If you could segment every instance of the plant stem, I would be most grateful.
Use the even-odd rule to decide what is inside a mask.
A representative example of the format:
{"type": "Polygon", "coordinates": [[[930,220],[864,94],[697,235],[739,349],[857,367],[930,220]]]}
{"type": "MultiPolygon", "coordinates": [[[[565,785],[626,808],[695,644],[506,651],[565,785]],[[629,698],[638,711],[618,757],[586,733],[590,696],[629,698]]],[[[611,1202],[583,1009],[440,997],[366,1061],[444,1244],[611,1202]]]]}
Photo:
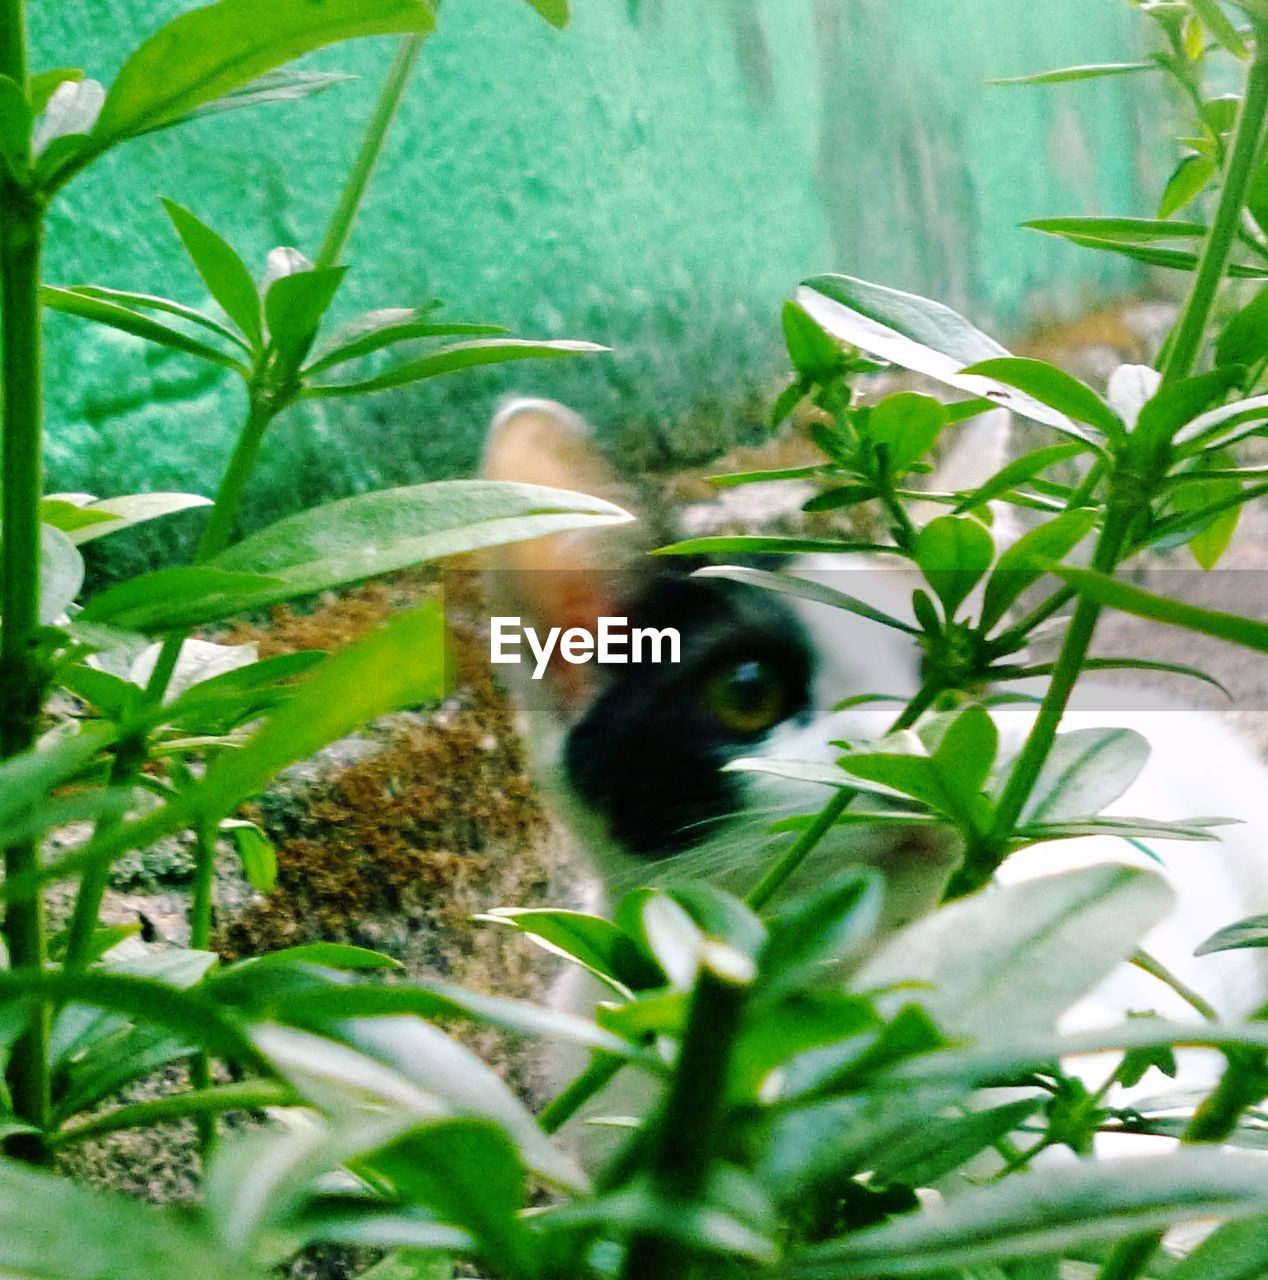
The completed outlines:
{"type": "MultiPolygon", "coordinates": [[[[747,956],[724,944],[709,942],[701,949],[700,966],[679,1056],[662,1112],[657,1119],[647,1168],[651,1193],[668,1210],[693,1207],[705,1184],[716,1146],[716,1131],[723,1112],[730,1055],[755,967],[747,956]]],[[[621,1273],[622,1280],[667,1280],[688,1275],[693,1251],[679,1241],[651,1231],[636,1231],[631,1239],[621,1273]]]]}
{"type": "Polygon", "coordinates": [[[1254,20],[1255,49],[1239,114],[1216,213],[1203,247],[1195,278],[1177,325],[1161,374],[1164,385],[1184,378],[1191,374],[1240,223],[1258,152],[1268,101],[1268,22],[1258,18],[1254,20]]]}
{"type": "MultiPolygon", "coordinates": [[[[86,967],[92,954],[93,937],[97,928],[100,906],[108,883],[110,864],[106,861],[97,861],[85,868],[80,880],[67,936],[65,967],[74,970],[86,967]]],[[[108,788],[124,787],[130,785],[144,758],[145,745],[142,737],[132,735],[118,742],[107,780],[108,788]]],[[[94,836],[102,835],[122,823],[122,813],[103,818],[97,825],[94,836]]]]}
{"type": "MultiPolygon", "coordinates": [[[[809,827],[805,829],[784,854],[765,874],[746,898],[747,905],[755,912],[762,909],[803,863],[845,811],[857,792],[846,785],[836,790],[809,827]]],[[[931,683],[923,685],[888,731],[892,733],[911,726],[930,705],[942,690],[940,685],[931,683]]]]}
{"type": "Polygon", "coordinates": [[[538,1118],[539,1125],[548,1134],[556,1133],[587,1102],[605,1087],[621,1069],[624,1063],[620,1057],[596,1053],[584,1071],[580,1074],[542,1110],[538,1118]]]}
{"type": "Polygon", "coordinates": [[[1201,1016],[1210,1021],[1219,1022],[1219,1013],[1211,1004],[1152,956],[1142,950],[1138,950],[1130,959],[1131,964],[1165,984],[1201,1016]]]}
{"type": "MultiPolygon", "coordinates": [[[[298,388],[297,370],[273,369],[261,359],[252,374],[248,412],[217,493],[211,515],[196,550],[195,564],[206,563],[229,544],[245,491],[264,438],[273,420],[291,403],[298,388]],[[272,394],[264,388],[265,378],[271,379],[272,394]]],[[[355,166],[333,214],[315,264],[318,268],[333,265],[345,244],[421,48],[421,36],[403,39],[369,124],[355,166]]],[[[68,963],[84,965],[109,875],[109,862],[102,862],[81,880],[75,906],[75,946],[68,949],[68,963]]],[[[155,706],[162,701],[178,663],[187,632],[170,634],[164,641],[144,693],[146,705],[155,706]]],[[[141,742],[134,762],[111,772],[111,785],[128,786],[145,757],[145,742],[141,742]]],[[[94,833],[95,840],[109,829],[103,820],[94,833]]]]}
{"type": "Polygon", "coordinates": [[[128,1128],[147,1128],[160,1123],[232,1111],[255,1111],[270,1107],[294,1105],[302,1100],[294,1090],[282,1082],[264,1079],[249,1079],[194,1092],[173,1094],[116,1108],[92,1119],[63,1129],[51,1141],[58,1148],[128,1128]]]}
{"type": "MultiPolygon", "coordinates": [[[[1246,196],[1268,106],[1268,21],[1255,21],[1256,47],[1216,214],[1203,249],[1194,283],[1176,328],[1162,373],[1163,386],[1190,376],[1225,269],[1246,196]]],[[[1051,748],[1074,687],[1087,656],[1101,609],[1085,596],[1076,607],[1043,704],[997,806],[988,843],[997,856],[1017,820],[1051,748]]],[[[1091,567],[1110,574],[1117,566],[1140,504],[1152,498],[1153,470],[1161,456],[1164,460],[1170,442],[1147,441],[1133,434],[1112,470],[1106,522],[1096,547],[1091,567]]],[[[957,895],[977,888],[994,870],[983,865],[974,874],[953,879],[950,892],[957,895]]]]}
{"type": "MultiPolygon", "coordinates": [[[[30,751],[36,741],[47,678],[37,645],[40,622],[42,455],[42,317],[39,297],[44,207],[11,179],[0,180],[0,312],[3,322],[3,353],[0,364],[3,423],[3,513],[0,536],[0,759],[30,751]]],[[[49,1007],[42,1002],[12,1053],[7,1073],[16,1117],[42,1130],[47,1127],[49,1104],[47,1050],[50,1020],[49,1007]]],[[[42,894],[8,904],[3,927],[12,969],[42,971],[46,962],[46,934],[42,894]]],[[[28,82],[25,0],[1,0],[0,5],[0,73],[12,78],[25,92],[28,82]]],[[[29,874],[39,866],[39,841],[31,838],[4,850],[6,878],[29,874]]],[[[43,1152],[43,1139],[22,1136],[8,1144],[12,1153],[37,1161],[43,1152]]]]}
{"type": "Polygon", "coordinates": [[[344,251],[362,200],[378,161],[421,49],[422,36],[410,36],[402,40],[363,140],[354,165],[316,257],[315,268],[322,269],[335,266],[344,251]]]}

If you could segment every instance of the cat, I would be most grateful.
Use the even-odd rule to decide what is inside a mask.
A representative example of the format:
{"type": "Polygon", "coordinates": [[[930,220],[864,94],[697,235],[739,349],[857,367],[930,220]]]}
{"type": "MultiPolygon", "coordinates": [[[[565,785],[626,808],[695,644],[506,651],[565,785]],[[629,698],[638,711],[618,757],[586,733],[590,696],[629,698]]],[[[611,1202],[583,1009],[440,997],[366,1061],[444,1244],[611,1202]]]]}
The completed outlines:
{"type": "MultiPolygon", "coordinates": [[[[523,666],[501,668],[519,688],[533,765],[563,821],[576,835],[596,871],[595,908],[640,885],[704,877],[742,895],[772,859],[774,820],[820,809],[827,793],[821,785],[724,768],[738,757],[830,762],[841,753],[833,743],[866,741],[883,733],[895,711],[883,704],[830,709],[845,698],[874,692],[909,698],[918,687],[921,655],[907,636],[846,612],[719,577],[694,575],[699,563],[645,555],[667,533],[652,520],[595,534],[576,532],[503,549],[496,576],[497,608],[542,628],[592,627],[600,616],[623,617],[640,626],[681,631],[679,663],[608,665],[566,662],[556,654],[538,681],[523,666]]],[[[1193,949],[1218,928],[1268,909],[1268,768],[1220,718],[1155,692],[1081,686],[1062,728],[1134,727],[1151,743],[1151,756],[1139,778],[1108,811],[1171,821],[1205,814],[1242,819],[1215,843],[1159,844],[1164,866],[1122,840],[1100,836],[1040,845],[1010,857],[999,878],[1012,881],[1112,860],[1162,871],[1175,889],[1177,906],[1145,940],[1144,948],[1226,1015],[1247,1015],[1268,1001],[1265,952],[1245,950],[1195,958],[1193,949]]],[[[637,508],[638,490],[605,461],[587,424],[571,410],[546,400],[517,399],[504,403],[490,425],[483,475],[577,489],[637,508]]],[[[882,935],[934,910],[961,855],[955,840],[944,830],[922,827],[834,827],[801,873],[803,883],[850,863],[875,867],[886,883],[882,935]]],[[[810,557],[787,565],[789,571],[839,587],[894,616],[908,621],[916,571],[897,557],[810,557]]],[[[1129,1010],[1152,1009],[1170,1018],[1191,1019],[1194,1012],[1172,989],[1125,965],[1062,1023],[1071,1030],[1115,1023],[1129,1010]]],[[[1002,461],[1000,417],[988,414],[943,464],[943,487],[966,487],[973,467],[988,474],[1002,461]]],[[[1025,737],[1034,709],[1010,705],[993,711],[1006,753],[1025,737]]]]}

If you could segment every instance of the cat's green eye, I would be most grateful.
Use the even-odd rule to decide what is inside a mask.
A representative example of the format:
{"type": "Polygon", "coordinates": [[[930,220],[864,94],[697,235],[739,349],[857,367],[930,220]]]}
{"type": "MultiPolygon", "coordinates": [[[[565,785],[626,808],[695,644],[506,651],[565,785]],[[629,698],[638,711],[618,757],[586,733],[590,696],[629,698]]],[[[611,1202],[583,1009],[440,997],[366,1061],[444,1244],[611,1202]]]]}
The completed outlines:
{"type": "Polygon", "coordinates": [[[705,680],[702,691],[707,706],[722,724],[731,731],[743,734],[755,734],[765,731],[785,717],[788,706],[788,692],[784,682],[770,664],[759,660],[747,660],[729,664],[713,671],[705,680]]]}

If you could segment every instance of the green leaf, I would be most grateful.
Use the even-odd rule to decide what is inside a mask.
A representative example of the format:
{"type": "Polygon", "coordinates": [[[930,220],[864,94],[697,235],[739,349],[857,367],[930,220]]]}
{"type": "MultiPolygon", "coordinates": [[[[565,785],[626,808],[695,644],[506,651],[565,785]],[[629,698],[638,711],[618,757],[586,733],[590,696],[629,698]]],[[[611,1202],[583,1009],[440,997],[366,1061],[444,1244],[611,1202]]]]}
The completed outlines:
{"type": "Polygon", "coordinates": [[[1182,428],[1199,420],[1204,409],[1222,396],[1238,382],[1240,375],[1236,369],[1223,368],[1161,386],[1158,392],[1141,408],[1136,425],[1136,433],[1155,441],[1171,441],[1182,428]]]}
{"type": "Polygon", "coordinates": [[[126,630],[149,632],[171,631],[233,615],[251,607],[251,602],[279,587],[280,579],[247,572],[231,572],[216,567],[159,569],[119,583],[91,599],[80,615],[85,621],[106,624],[126,630]]]}
{"type": "Polygon", "coordinates": [[[953,718],[932,752],[912,731],[902,731],[861,750],[851,751],[839,760],[841,767],[852,776],[877,783],[918,800],[967,829],[979,829],[987,816],[982,791],[998,749],[998,734],[987,710],[973,703],[953,718]]]}
{"type": "Polygon", "coordinates": [[[846,354],[841,345],[813,320],[803,307],[792,301],[783,303],[781,314],[786,344],[790,360],[795,370],[807,380],[829,379],[839,371],[844,363],[846,354]]]}
{"type": "Polygon", "coordinates": [[[501,326],[452,322],[438,322],[427,318],[434,309],[392,308],[366,313],[346,329],[334,335],[304,371],[310,375],[400,343],[434,336],[489,335],[506,332],[501,326]]]}
{"type": "Polygon", "coordinates": [[[344,266],[320,270],[310,269],[296,271],[276,279],[268,289],[264,304],[270,344],[279,355],[287,368],[298,368],[312,343],[322,320],[342,282],[347,270],[344,266]]]}
{"type": "MultiPolygon", "coordinates": [[[[1141,670],[1182,675],[1200,680],[1221,692],[1227,698],[1232,700],[1232,693],[1216,679],[1200,669],[1184,664],[1129,658],[1089,658],[1083,664],[1083,671],[1106,670],[1141,670]]],[[[1022,667],[995,666],[991,668],[991,678],[994,682],[1053,675],[1056,665],[1054,661],[1022,667]]]]}
{"type": "Polygon", "coordinates": [[[1259,948],[1268,946],[1268,915],[1249,917],[1219,930],[1208,938],[1197,947],[1194,954],[1199,956],[1225,951],[1247,948],[1259,948]]]}
{"type": "Polygon", "coordinates": [[[763,996],[801,986],[823,976],[823,967],[849,955],[871,936],[880,918],[883,884],[878,875],[869,869],[853,869],[836,875],[814,893],[800,900],[769,924],[769,936],[757,960],[763,996]]]}
{"type": "Polygon", "coordinates": [[[365,640],[329,658],[308,675],[298,690],[240,750],[219,756],[208,769],[203,779],[169,806],[203,820],[217,819],[257,792],[264,782],[287,765],[302,759],[378,715],[416,703],[437,701],[442,689],[444,661],[443,618],[430,603],[401,615],[365,640]]]}
{"type": "Polygon", "coordinates": [[[1187,0],[1190,6],[1203,25],[1220,46],[1239,59],[1245,60],[1249,55],[1249,51],[1237,29],[1222,9],[1218,0],[1187,0]]]}
{"type": "Polygon", "coordinates": [[[898,553],[896,548],[873,543],[855,542],[838,539],[822,539],[776,536],[742,535],[725,535],[692,538],[657,548],[650,554],[655,555],[694,555],[765,554],[796,555],[816,553],[847,554],[898,553]]]}
{"type": "Polygon", "coordinates": [[[83,558],[68,537],[59,530],[48,525],[41,525],[41,550],[39,620],[44,625],[50,625],[63,615],[78,594],[83,583],[85,571],[83,558]]]}
{"type": "Polygon", "coordinates": [[[1159,218],[1167,219],[1198,197],[1216,177],[1217,171],[1214,159],[1205,155],[1190,154],[1183,157],[1169,178],[1159,205],[1159,218]]]}
{"type": "Polygon", "coordinates": [[[217,98],[157,127],[164,128],[207,115],[221,113],[269,103],[301,100],[319,94],[336,85],[353,81],[357,78],[349,74],[291,70],[281,70],[266,73],[217,98]]]}
{"type": "Polygon", "coordinates": [[[345,971],[398,970],[404,968],[401,962],[383,953],[347,944],[321,942],[300,945],[246,959],[233,967],[233,972],[240,974],[243,970],[295,965],[310,965],[345,971]]]}
{"type": "Polygon", "coordinates": [[[987,1148],[1005,1139],[1038,1110],[1042,1097],[1037,1095],[982,1110],[971,1110],[966,1114],[947,1118],[930,1117],[927,1123],[884,1150],[872,1173],[872,1181],[879,1186],[896,1181],[915,1188],[932,1186],[987,1148]]]}
{"type": "Polygon", "coordinates": [[[783,480],[818,479],[833,473],[821,463],[810,466],[772,469],[756,471],[718,474],[707,477],[709,483],[719,488],[732,487],[754,483],[764,483],[783,480]]]}
{"type": "Polygon", "coordinates": [[[240,1260],[231,1260],[195,1219],[174,1208],[156,1208],[127,1197],[90,1190],[67,1178],[37,1171],[13,1161],[0,1160],[0,1271],[16,1280],[34,1280],[54,1276],[61,1280],[216,1280],[255,1280],[264,1274],[240,1260]]]}
{"type": "MultiPolygon", "coordinates": [[[[1184,472],[1178,472],[1174,479],[1187,481],[1174,487],[1171,494],[1171,506],[1175,513],[1212,511],[1211,516],[1188,538],[1187,545],[1194,559],[1201,568],[1209,570],[1215,567],[1230,544],[1238,526],[1242,508],[1234,502],[1242,492],[1242,483],[1237,477],[1201,479],[1187,478],[1184,472]]],[[[1201,458],[1202,466],[1235,469],[1237,460],[1226,451],[1212,451],[1201,458]]]]}
{"type": "Polygon", "coordinates": [[[355,1018],[332,1025],[333,1040],[285,1027],[261,1026],[255,1034],[271,1062],[306,1095],[321,1102],[332,1115],[359,1113],[369,1107],[411,1113],[423,1120],[448,1115],[471,1116],[498,1124],[512,1138],[530,1169],[560,1186],[580,1187],[585,1181],[570,1158],[554,1147],[510,1087],[472,1051],[418,1017],[388,1016],[355,1018]]]}
{"type": "Polygon", "coordinates": [[[173,300],[153,295],[133,292],[92,285],[65,286],[65,291],[88,298],[112,302],[135,311],[152,310],[174,315],[231,341],[249,355],[250,348],[241,335],[212,317],[194,308],[173,300]]]}
{"type": "Polygon", "coordinates": [[[1031,397],[982,378],[962,374],[965,366],[1011,354],[952,310],[936,302],[843,275],[823,275],[806,280],[796,298],[811,317],[830,334],[888,362],[924,374],[946,384],[989,399],[995,406],[1011,408],[1025,416],[1073,434],[1080,434],[1065,417],[1031,397]]]}
{"type": "MultiPolygon", "coordinates": [[[[1116,253],[1147,264],[1176,270],[1195,271],[1199,255],[1193,252],[1156,247],[1152,244],[1070,232],[1049,231],[1049,232],[1082,247],[1116,253]]],[[[1268,279],[1268,268],[1230,260],[1226,268],[1226,275],[1236,278],[1255,279],[1268,279]]],[[[1030,223],[1022,224],[1043,231],[1048,231],[1046,227],[1030,223]]]]}
{"type": "Polygon", "coordinates": [[[418,1127],[386,1148],[357,1163],[357,1167],[389,1180],[407,1204],[430,1207],[444,1222],[467,1229],[478,1242],[482,1254],[513,1275],[529,1275],[536,1271],[532,1259],[532,1241],[518,1217],[526,1199],[526,1171],[514,1144],[501,1128],[482,1118],[456,1118],[418,1127]]]}
{"type": "Polygon", "coordinates": [[[988,630],[998,622],[1017,598],[1040,578],[1052,562],[1061,560],[1090,534],[1096,523],[1097,511],[1084,508],[1072,510],[1028,531],[1001,555],[986,585],[980,619],[981,627],[988,630]]]}
{"type": "Polygon", "coordinates": [[[551,25],[561,29],[567,26],[569,19],[569,9],[568,0],[527,0],[530,5],[551,25]]]}
{"type": "MultiPolygon", "coordinates": [[[[780,392],[773,403],[768,423],[769,428],[773,433],[791,416],[797,407],[812,389],[805,377],[797,377],[780,392]]],[[[710,478],[717,484],[720,478],[710,478]]],[[[734,483],[746,483],[742,479],[734,483]]]]}
{"type": "MultiPolygon", "coordinates": [[[[183,206],[165,198],[162,202],[190,258],[211,295],[246,338],[253,351],[263,346],[261,302],[254,280],[241,258],[223,238],[183,206]]],[[[221,4],[237,4],[240,0],[221,0],[221,4]]],[[[201,10],[186,16],[192,18],[208,11],[201,10]]]]}
{"type": "Polygon", "coordinates": [[[113,727],[96,723],[43,740],[38,747],[0,763],[0,830],[25,819],[32,810],[36,812],[47,803],[50,792],[76,776],[97,754],[110,746],[118,735],[113,727]]]}
{"type": "Polygon", "coordinates": [[[810,513],[845,509],[858,505],[875,497],[877,492],[872,488],[864,485],[847,485],[823,490],[802,504],[802,511],[810,513]]]}
{"type": "Polygon", "coordinates": [[[1077,442],[1069,442],[1036,449],[1008,464],[982,485],[965,496],[954,509],[954,515],[976,509],[1034,477],[1050,467],[1086,451],[1086,446],[1077,442]]]}
{"type": "Polygon", "coordinates": [[[567,340],[544,341],[506,338],[488,338],[457,344],[435,353],[408,360],[376,376],[348,383],[311,383],[304,394],[320,397],[358,395],[405,386],[419,381],[465,369],[521,360],[565,358],[573,355],[604,352],[609,349],[593,343],[567,340]]]}
{"type": "Polygon", "coordinates": [[[93,134],[99,150],[130,136],[158,128],[231,93],[278,66],[331,43],[362,36],[429,32],[434,26],[434,16],[424,0],[302,0],[272,0],[264,23],[257,0],[221,0],[176,17],[141,44],[127,60],[113,83],[93,134]]]}
{"type": "Polygon", "coordinates": [[[1086,237],[1109,243],[1143,244],[1176,239],[1203,239],[1209,228],[1203,223],[1191,221],[1121,217],[1055,217],[1031,220],[1022,224],[1027,228],[1063,237],[1086,237]]]}
{"type": "Polygon", "coordinates": [[[1165,822],[1135,817],[1102,815],[1097,817],[1073,818],[1051,823],[1034,823],[1020,828],[1018,834],[1025,844],[1053,840],[1062,840],[1087,836],[1107,835],[1129,840],[1168,839],[1191,841],[1210,841],[1220,838],[1210,829],[1215,826],[1227,824],[1231,819],[1197,818],[1182,822],[1165,822]]]}
{"type": "Polygon", "coordinates": [[[1153,61],[1078,65],[1023,76],[995,79],[987,82],[996,85],[1026,85],[1064,83],[1080,80],[1159,70],[1159,65],[1153,61]]]}
{"type": "MultiPolygon", "coordinates": [[[[945,1276],[948,1272],[1034,1257],[1063,1257],[1067,1250],[1105,1243],[1205,1217],[1238,1217],[1268,1211],[1268,1174],[1257,1157],[1216,1151],[1184,1150],[1161,1156],[1113,1162],[1083,1161],[1045,1169],[1042,1177],[1012,1178],[951,1197],[941,1206],[791,1254],[781,1273],[790,1280],[853,1280],[876,1276],[945,1276]]],[[[1204,1269],[1190,1274],[1208,1280],[1204,1269]]]]}
{"type": "Polygon", "coordinates": [[[1167,1272],[1167,1280],[1259,1280],[1268,1270],[1268,1217],[1243,1219],[1226,1223],[1218,1228],[1195,1249],[1167,1272]]]}
{"type": "Polygon", "coordinates": [[[940,402],[928,396],[907,392],[889,395],[873,407],[867,420],[867,433],[875,445],[884,445],[889,474],[893,479],[903,476],[932,450],[948,420],[946,410],[940,402]]]}
{"type": "Polygon", "coordinates": [[[233,369],[245,376],[245,367],[234,357],[172,326],[163,323],[108,298],[73,289],[42,285],[40,289],[41,302],[50,309],[111,327],[162,346],[196,356],[201,359],[233,369]]]}
{"type": "Polygon", "coordinates": [[[247,880],[258,893],[269,894],[275,886],[277,875],[277,861],[274,846],[259,826],[255,823],[237,819],[224,819],[219,828],[228,834],[234,843],[247,880]]]}
{"type": "Polygon", "coordinates": [[[1216,342],[1216,362],[1221,365],[1227,364],[1253,366],[1268,354],[1268,287],[1259,291],[1249,304],[1237,312],[1227,324],[1216,342]]]}
{"type": "Polygon", "coordinates": [[[663,985],[664,977],[623,932],[607,919],[579,912],[548,908],[498,908],[474,917],[479,920],[510,926],[526,934],[545,950],[572,960],[621,993],[663,985]]]}
{"type": "Polygon", "coordinates": [[[900,931],[855,975],[854,989],[894,992],[879,999],[882,1013],[912,1003],[919,1005],[947,1035],[982,1040],[1050,1033],[1056,1018],[1111,973],[1172,906],[1172,893],[1159,875],[1120,865],[1108,864],[996,887],[993,892],[957,900],[900,931]]]}
{"type": "Polygon", "coordinates": [[[1085,384],[1044,361],[1013,357],[981,361],[967,368],[963,372],[994,378],[1018,389],[1074,420],[1095,427],[1111,439],[1121,438],[1124,426],[1114,412],[1085,384]]]}
{"type": "Polygon", "coordinates": [[[152,712],[156,722],[177,725],[197,734],[215,734],[227,732],[291,696],[295,689],[294,678],[307,672],[327,656],[319,651],[301,651],[247,663],[194,683],[170,703],[152,712]]]}
{"type": "Polygon", "coordinates": [[[942,601],[947,619],[951,618],[990,566],[995,550],[992,536],[979,521],[970,516],[947,515],[935,518],[920,531],[915,548],[915,559],[926,579],[942,601]]]}
{"type": "Polygon", "coordinates": [[[1130,729],[1088,728],[1058,734],[1039,774],[1032,786],[1021,816],[1023,823],[1048,822],[1098,813],[1125,793],[1143,769],[1149,757],[1149,744],[1142,735],[1130,729]]]}
{"type": "Polygon", "coordinates": [[[742,566],[708,566],[693,572],[695,577],[724,579],[739,582],[837,608],[910,635],[920,635],[918,629],[884,612],[849,594],[827,586],[813,579],[742,566]]]}
{"type": "MultiPolygon", "coordinates": [[[[359,495],[320,506],[285,519],[237,543],[210,563],[220,570],[266,574],[283,580],[286,595],[306,594],[425,561],[570,529],[626,524],[632,517],[607,501],[574,492],[529,485],[477,480],[436,482],[359,495]]],[[[286,598],[271,591],[264,594],[272,599],[286,598]]]]}
{"type": "Polygon", "coordinates": [[[79,545],[144,522],[183,511],[212,505],[211,500],[195,494],[157,492],[98,499],[93,498],[81,504],[53,497],[44,500],[42,511],[44,521],[63,530],[73,544],[79,545]]]}
{"type": "Polygon", "coordinates": [[[1240,616],[1202,608],[1151,593],[1090,570],[1057,567],[1053,571],[1082,595],[1100,604],[1139,616],[1181,627],[1262,652],[1268,652],[1268,623],[1240,616]]]}

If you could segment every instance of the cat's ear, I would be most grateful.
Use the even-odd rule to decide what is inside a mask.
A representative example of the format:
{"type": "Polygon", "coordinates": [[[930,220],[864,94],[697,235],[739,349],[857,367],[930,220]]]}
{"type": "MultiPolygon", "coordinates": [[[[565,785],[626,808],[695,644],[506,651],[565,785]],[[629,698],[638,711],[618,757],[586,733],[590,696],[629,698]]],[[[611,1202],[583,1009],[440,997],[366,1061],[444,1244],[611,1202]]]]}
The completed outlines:
{"type": "MultiPolygon", "coordinates": [[[[485,558],[485,567],[494,571],[494,593],[503,607],[513,610],[542,635],[553,627],[580,627],[593,634],[600,617],[620,615],[622,601],[629,597],[638,569],[653,541],[640,522],[591,530],[576,530],[503,546],[485,558]]],[[[600,451],[589,424],[575,412],[553,401],[521,398],[506,401],[494,416],[487,437],[481,471],[482,478],[532,484],[577,491],[608,500],[629,510],[637,505],[637,494],[600,451]]],[[[551,664],[551,680],[566,703],[576,705],[585,698],[588,667],[558,663],[551,664]]]]}

